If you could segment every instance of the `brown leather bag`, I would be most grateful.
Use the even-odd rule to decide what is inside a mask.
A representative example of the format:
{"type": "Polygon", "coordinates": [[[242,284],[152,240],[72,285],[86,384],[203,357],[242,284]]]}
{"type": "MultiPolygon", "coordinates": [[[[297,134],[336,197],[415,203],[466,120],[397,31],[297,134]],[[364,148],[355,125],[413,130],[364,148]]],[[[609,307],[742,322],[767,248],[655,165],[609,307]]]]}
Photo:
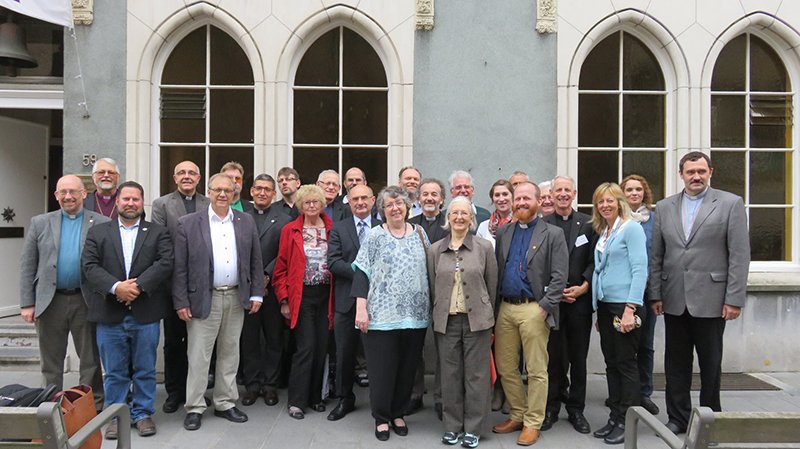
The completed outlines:
{"type": "MultiPolygon", "coordinates": [[[[80,385],[75,387],[61,391],[55,395],[54,400],[60,404],[68,437],[72,436],[82,427],[97,415],[95,404],[91,387],[84,385],[80,385]]],[[[100,430],[91,436],[79,449],[100,449],[102,442],[102,436],[100,430]]]]}

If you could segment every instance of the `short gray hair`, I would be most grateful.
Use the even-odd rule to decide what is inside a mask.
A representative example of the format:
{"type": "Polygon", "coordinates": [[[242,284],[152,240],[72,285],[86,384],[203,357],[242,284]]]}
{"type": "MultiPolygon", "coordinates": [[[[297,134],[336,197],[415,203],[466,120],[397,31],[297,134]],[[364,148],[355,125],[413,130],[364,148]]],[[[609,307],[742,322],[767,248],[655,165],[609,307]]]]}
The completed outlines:
{"type": "Polygon", "coordinates": [[[572,177],[565,175],[558,175],[553,178],[553,179],[550,184],[550,186],[554,185],[557,179],[562,179],[570,182],[571,186],[574,191],[576,189],[576,185],[575,181],[572,177]]]}
{"type": "Polygon", "coordinates": [[[463,170],[454,170],[450,175],[448,179],[448,182],[451,188],[453,187],[454,179],[458,177],[466,177],[469,181],[470,185],[473,185],[473,179],[470,173],[463,170]]]}
{"type": "Polygon", "coordinates": [[[443,183],[439,180],[435,178],[424,178],[420,183],[418,189],[421,192],[422,187],[427,184],[433,184],[438,185],[441,191],[441,195],[443,202],[446,198],[446,191],[443,183]]]}
{"type": "MultiPolygon", "coordinates": [[[[384,204],[386,199],[395,199],[400,198],[404,203],[408,211],[411,207],[412,203],[407,193],[403,188],[394,185],[390,185],[382,189],[379,193],[377,200],[377,206],[379,211],[384,211],[384,204]]],[[[385,218],[385,213],[381,212],[381,213],[385,218]]]]}
{"type": "Polygon", "coordinates": [[[92,173],[95,173],[97,171],[97,167],[100,162],[103,162],[114,166],[114,169],[118,172],[119,172],[119,168],[117,163],[114,159],[106,157],[98,159],[97,159],[93,165],[92,169],[92,173]]]}
{"type": "MultiPolygon", "coordinates": [[[[448,216],[451,207],[455,204],[463,203],[467,205],[470,212],[471,217],[470,226],[470,230],[475,230],[477,226],[476,221],[476,217],[475,213],[473,209],[473,203],[467,197],[461,196],[456,196],[450,201],[448,208],[448,216]]],[[[449,218],[444,221],[445,222],[442,228],[449,231],[450,227],[449,218]]]]}
{"type": "Polygon", "coordinates": [[[326,169],[319,173],[318,177],[317,182],[321,182],[323,179],[325,175],[332,174],[336,176],[339,180],[340,185],[341,184],[341,180],[340,176],[338,172],[332,169],[326,169]]]}

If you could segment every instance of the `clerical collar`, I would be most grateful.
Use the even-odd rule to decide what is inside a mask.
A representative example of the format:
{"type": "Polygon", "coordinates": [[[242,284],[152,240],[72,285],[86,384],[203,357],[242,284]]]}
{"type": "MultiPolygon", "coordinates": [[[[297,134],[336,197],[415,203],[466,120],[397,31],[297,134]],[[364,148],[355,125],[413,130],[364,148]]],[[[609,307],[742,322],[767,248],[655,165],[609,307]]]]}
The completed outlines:
{"type": "Polygon", "coordinates": [[[685,189],[683,193],[686,198],[692,200],[699,200],[703,198],[704,198],[707,193],[710,186],[706,186],[706,188],[700,193],[694,196],[690,195],[685,189]]]}
{"type": "Polygon", "coordinates": [[[438,213],[436,216],[432,217],[428,217],[428,216],[423,214],[424,217],[427,222],[433,222],[437,220],[438,218],[438,213]]]}
{"type": "Polygon", "coordinates": [[[254,211],[255,210],[257,214],[261,215],[265,214],[269,212],[269,207],[266,207],[268,208],[262,210],[254,207],[254,211]]]}
{"type": "Polygon", "coordinates": [[[188,196],[189,195],[185,195],[183,196],[184,200],[188,201],[192,201],[194,199],[194,195],[188,196]]]}
{"type": "Polygon", "coordinates": [[[102,198],[106,201],[110,201],[112,198],[112,196],[101,195],[102,198]]]}
{"type": "Polygon", "coordinates": [[[534,227],[535,226],[538,219],[539,218],[534,218],[530,223],[526,224],[521,222],[517,222],[517,225],[522,229],[526,229],[530,227],[534,227]]]}
{"type": "Polygon", "coordinates": [[[557,212],[555,212],[555,216],[556,215],[564,221],[569,221],[572,217],[573,213],[572,209],[569,214],[567,216],[563,216],[561,215],[557,212]]]}
{"type": "Polygon", "coordinates": [[[62,209],[61,212],[62,212],[62,216],[72,220],[74,220],[83,216],[84,210],[82,207],[81,209],[77,214],[73,215],[72,215],[68,213],[62,209]]]}

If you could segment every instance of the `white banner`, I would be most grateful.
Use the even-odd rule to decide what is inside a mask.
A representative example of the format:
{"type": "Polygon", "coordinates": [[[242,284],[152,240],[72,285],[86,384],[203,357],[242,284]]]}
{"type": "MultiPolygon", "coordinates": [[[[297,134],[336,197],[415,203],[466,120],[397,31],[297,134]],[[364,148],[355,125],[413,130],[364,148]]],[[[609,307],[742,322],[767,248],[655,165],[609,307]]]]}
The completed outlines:
{"type": "Polygon", "coordinates": [[[0,6],[9,9],[18,13],[52,23],[68,27],[73,27],[71,0],[0,0],[0,6]]]}

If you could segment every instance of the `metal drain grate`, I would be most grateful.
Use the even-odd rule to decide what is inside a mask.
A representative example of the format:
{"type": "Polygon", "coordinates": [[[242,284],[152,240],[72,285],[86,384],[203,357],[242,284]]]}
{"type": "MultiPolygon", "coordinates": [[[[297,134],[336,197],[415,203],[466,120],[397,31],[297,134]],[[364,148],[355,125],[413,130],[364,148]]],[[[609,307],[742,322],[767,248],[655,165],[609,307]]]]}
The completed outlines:
{"type": "MultiPolygon", "coordinates": [[[[726,391],[778,391],[782,389],[767,382],[745,373],[723,373],[721,377],[721,390],[726,391]]],[[[666,381],[664,373],[656,373],[653,377],[653,386],[654,390],[663,391],[665,390],[666,381]]],[[[699,373],[693,373],[692,378],[692,390],[699,391],[700,387],[700,377],[699,373]]]]}

